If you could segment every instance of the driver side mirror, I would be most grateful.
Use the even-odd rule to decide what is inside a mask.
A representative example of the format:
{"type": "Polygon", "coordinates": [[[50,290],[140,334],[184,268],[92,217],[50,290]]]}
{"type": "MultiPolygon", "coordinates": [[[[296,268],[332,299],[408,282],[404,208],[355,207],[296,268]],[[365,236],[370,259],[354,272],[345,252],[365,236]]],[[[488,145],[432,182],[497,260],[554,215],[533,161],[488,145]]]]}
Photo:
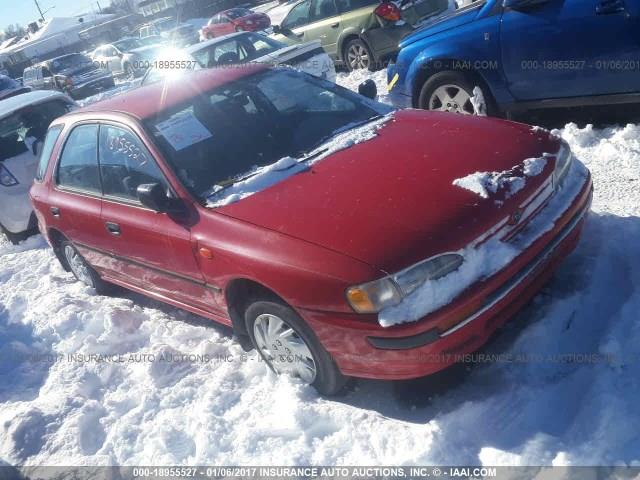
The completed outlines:
{"type": "Polygon", "coordinates": [[[272,29],[273,33],[278,34],[282,34],[283,32],[283,30],[280,25],[276,24],[274,25],[272,25],[272,29]]]}
{"type": "Polygon", "coordinates": [[[167,196],[165,188],[156,182],[151,184],[142,184],[138,186],[136,191],[138,198],[142,205],[158,213],[180,213],[182,209],[177,201],[167,196]]]}
{"type": "Polygon", "coordinates": [[[369,79],[360,84],[358,87],[358,93],[370,99],[375,100],[377,93],[377,87],[374,81],[369,79]]]}

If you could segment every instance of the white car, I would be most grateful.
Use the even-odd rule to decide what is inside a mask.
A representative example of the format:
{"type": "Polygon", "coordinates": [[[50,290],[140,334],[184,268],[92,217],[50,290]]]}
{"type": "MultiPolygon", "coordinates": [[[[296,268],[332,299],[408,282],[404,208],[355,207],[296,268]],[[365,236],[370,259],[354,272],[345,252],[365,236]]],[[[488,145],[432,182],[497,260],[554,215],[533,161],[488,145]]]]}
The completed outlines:
{"type": "Polygon", "coordinates": [[[37,227],[28,193],[38,169],[39,155],[46,146],[44,141],[48,126],[56,118],[65,114],[75,107],[75,102],[65,94],[54,91],[32,91],[0,101],[0,229],[12,243],[17,243],[37,227]]]}
{"type": "Polygon", "coordinates": [[[321,46],[319,40],[290,46],[259,33],[253,32],[237,32],[196,44],[182,50],[167,51],[160,57],[153,62],[154,66],[147,72],[142,82],[143,85],[155,82],[169,75],[179,74],[183,71],[246,63],[264,63],[272,65],[289,65],[299,70],[330,81],[335,82],[336,74],[334,63],[321,46]]]}

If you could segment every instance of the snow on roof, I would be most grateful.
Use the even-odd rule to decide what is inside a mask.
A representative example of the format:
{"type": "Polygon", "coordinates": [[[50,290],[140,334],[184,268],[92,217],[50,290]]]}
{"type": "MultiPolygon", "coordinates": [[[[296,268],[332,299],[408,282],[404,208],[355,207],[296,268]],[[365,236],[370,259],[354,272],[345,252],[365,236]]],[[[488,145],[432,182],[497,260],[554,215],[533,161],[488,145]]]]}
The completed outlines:
{"type": "Polygon", "coordinates": [[[40,103],[44,101],[56,98],[63,98],[67,96],[61,92],[53,91],[34,91],[14,96],[0,101],[0,118],[10,115],[16,111],[31,105],[40,103]]]}
{"type": "Polygon", "coordinates": [[[33,33],[28,34],[28,37],[12,45],[6,47],[3,52],[0,48],[0,53],[8,53],[30,45],[48,38],[63,34],[73,33],[77,34],[74,40],[79,40],[77,32],[94,25],[116,17],[112,14],[89,14],[75,17],[56,17],[46,20],[39,30],[33,33]]]}

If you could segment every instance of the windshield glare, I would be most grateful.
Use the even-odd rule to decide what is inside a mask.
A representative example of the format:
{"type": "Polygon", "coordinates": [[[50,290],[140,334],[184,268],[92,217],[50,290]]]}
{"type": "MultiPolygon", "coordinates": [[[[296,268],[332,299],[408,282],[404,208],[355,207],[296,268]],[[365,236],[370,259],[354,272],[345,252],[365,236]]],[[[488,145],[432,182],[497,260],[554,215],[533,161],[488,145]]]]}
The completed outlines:
{"type": "Polygon", "coordinates": [[[138,48],[144,45],[138,40],[136,39],[126,39],[128,40],[124,40],[114,43],[113,45],[118,49],[125,52],[129,50],[138,48]]]}
{"type": "Polygon", "coordinates": [[[254,75],[196,97],[181,106],[145,122],[147,128],[172,167],[187,188],[203,202],[216,185],[223,186],[259,167],[269,165],[284,157],[300,158],[334,135],[337,131],[369,121],[392,109],[370,101],[335,84],[287,69],[276,69],[254,75]]]}

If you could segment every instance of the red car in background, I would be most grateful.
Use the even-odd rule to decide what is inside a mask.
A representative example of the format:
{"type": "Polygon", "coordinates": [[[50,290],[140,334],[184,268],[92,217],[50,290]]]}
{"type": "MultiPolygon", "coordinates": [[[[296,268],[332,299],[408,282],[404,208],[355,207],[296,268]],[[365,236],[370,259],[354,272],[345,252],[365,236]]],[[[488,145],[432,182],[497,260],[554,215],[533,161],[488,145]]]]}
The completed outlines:
{"type": "Polygon", "coordinates": [[[567,145],[546,131],[507,121],[416,110],[397,111],[327,81],[289,69],[253,65],[200,71],[138,89],[60,117],[49,128],[31,195],[40,228],[65,269],[101,293],[111,282],[233,327],[239,338],[249,340],[272,370],[294,374],[326,395],[340,391],[349,376],[388,379],[414,378],[441,370],[478,347],[536,292],[576,244],[591,201],[592,187],[589,171],[573,157],[567,145]]]}
{"type": "Polygon", "coordinates": [[[208,23],[200,30],[200,39],[201,41],[240,31],[257,31],[267,29],[271,24],[270,19],[266,14],[254,12],[245,8],[232,8],[219,13],[210,19],[208,23]]]}

